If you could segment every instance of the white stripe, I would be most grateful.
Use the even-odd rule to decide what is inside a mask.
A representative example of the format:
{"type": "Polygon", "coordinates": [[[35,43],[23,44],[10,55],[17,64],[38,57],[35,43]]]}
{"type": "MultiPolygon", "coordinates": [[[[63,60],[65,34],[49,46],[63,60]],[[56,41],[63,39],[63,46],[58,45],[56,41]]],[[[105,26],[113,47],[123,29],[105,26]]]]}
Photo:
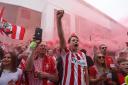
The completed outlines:
{"type": "MultiPolygon", "coordinates": [[[[83,67],[81,67],[81,85],[86,85],[85,78],[83,70],[83,67]]],[[[80,57],[83,61],[84,59],[86,64],[85,67],[87,65],[86,58],[84,57],[86,57],[84,53],[82,53],[82,57],[80,57]]]]}
{"type": "Polygon", "coordinates": [[[16,26],[17,30],[16,28],[16,39],[19,39],[21,30],[21,27],[20,26],[16,26]]]}
{"type": "Polygon", "coordinates": [[[87,66],[87,63],[86,56],[82,51],[82,57],[83,55],[82,59],[83,58],[85,62],[85,66],[87,66]]]}
{"type": "MultiPolygon", "coordinates": [[[[83,67],[81,65],[81,85],[86,85],[85,78],[83,70],[83,67]]],[[[86,67],[87,65],[86,58],[84,57],[86,57],[84,53],[82,53],[82,57],[79,53],[78,56],[80,56],[80,59],[85,61],[86,66],[85,64],[86,67]]]]}
{"type": "Polygon", "coordinates": [[[81,85],[86,85],[85,80],[84,73],[82,69],[81,71],[81,85]]]}
{"type": "Polygon", "coordinates": [[[69,85],[70,83],[71,71],[71,53],[70,51],[68,58],[68,66],[67,73],[66,84],[64,85],[69,85]]]}
{"type": "MultiPolygon", "coordinates": [[[[78,85],[78,64],[74,64],[74,85],[78,85]]],[[[78,61],[76,54],[74,54],[74,56],[78,61]]]]}

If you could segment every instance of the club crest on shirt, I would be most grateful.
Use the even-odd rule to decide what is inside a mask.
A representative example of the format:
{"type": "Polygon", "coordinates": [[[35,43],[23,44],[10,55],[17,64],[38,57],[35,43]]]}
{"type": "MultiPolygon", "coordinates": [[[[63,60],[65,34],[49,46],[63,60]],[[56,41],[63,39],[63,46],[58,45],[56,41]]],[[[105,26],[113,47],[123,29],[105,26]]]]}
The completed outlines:
{"type": "Polygon", "coordinates": [[[79,60],[76,58],[72,58],[72,63],[76,64],[74,65],[79,65],[83,67],[86,66],[85,61],[83,60],[79,60]]]}

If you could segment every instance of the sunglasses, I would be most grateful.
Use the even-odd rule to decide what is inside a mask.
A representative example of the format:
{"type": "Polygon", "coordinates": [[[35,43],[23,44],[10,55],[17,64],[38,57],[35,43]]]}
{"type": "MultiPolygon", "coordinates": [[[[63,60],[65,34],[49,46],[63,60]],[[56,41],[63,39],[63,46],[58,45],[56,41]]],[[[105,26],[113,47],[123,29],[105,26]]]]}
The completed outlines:
{"type": "Polygon", "coordinates": [[[107,47],[101,47],[101,49],[107,49],[107,47]]]}
{"type": "Polygon", "coordinates": [[[105,59],[105,56],[98,56],[98,59],[105,59]]]}

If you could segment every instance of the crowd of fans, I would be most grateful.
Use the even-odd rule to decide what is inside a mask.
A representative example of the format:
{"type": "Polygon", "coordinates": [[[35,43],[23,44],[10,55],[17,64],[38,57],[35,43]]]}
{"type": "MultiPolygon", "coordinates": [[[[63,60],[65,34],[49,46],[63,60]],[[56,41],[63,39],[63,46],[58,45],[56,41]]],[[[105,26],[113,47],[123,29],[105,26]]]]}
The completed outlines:
{"type": "Polygon", "coordinates": [[[59,10],[56,15],[57,21],[57,26],[59,41],[59,47],[53,48],[49,46],[47,42],[34,39],[31,41],[29,45],[25,46],[20,46],[10,47],[7,51],[6,47],[0,46],[0,85],[127,85],[128,79],[127,75],[128,73],[128,60],[127,56],[128,54],[128,50],[126,49],[120,52],[118,58],[115,59],[114,57],[110,56],[107,52],[107,46],[104,44],[99,45],[97,50],[94,51],[94,56],[91,57],[87,55],[86,50],[82,48],[80,50],[79,45],[79,39],[77,35],[73,34],[69,37],[68,43],[67,47],[62,26],[61,20],[64,14],[64,10],[59,10]]]}

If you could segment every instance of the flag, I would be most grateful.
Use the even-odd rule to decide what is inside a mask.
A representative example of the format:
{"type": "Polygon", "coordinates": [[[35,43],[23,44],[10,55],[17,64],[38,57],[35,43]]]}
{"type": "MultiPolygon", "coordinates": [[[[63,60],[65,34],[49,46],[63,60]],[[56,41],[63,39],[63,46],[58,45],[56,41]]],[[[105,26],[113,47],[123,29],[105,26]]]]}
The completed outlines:
{"type": "Polygon", "coordinates": [[[22,26],[15,25],[7,22],[3,23],[3,26],[5,34],[6,34],[13,39],[23,40],[25,32],[25,28],[22,26]]]}
{"type": "Polygon", "coordinates": [[[3,7],[0,12],[0,33],[3,35],[4,32],[5,34],[13,39],[23,40],[25,32],[25,28],[22,26],[14,25],[8,22],[4,19],[2,18],[4,10],[4,7],[3,7]]]}
{"type": "Polygon", "coordinates": [[[13,39],[23,40],[25,32],[25,28],[22,26],[15,25],[7,22],[4,22],[3,24],[3,28],[1,29],[5,34],[13,39]]]}
{"type": "Polygon", "coordinates": [[[21,26],[13,25],[12,26],[12,33],[10,34],[12,39],[14,39],[23,40],[25,32],[25,28],[21,26]]]}

